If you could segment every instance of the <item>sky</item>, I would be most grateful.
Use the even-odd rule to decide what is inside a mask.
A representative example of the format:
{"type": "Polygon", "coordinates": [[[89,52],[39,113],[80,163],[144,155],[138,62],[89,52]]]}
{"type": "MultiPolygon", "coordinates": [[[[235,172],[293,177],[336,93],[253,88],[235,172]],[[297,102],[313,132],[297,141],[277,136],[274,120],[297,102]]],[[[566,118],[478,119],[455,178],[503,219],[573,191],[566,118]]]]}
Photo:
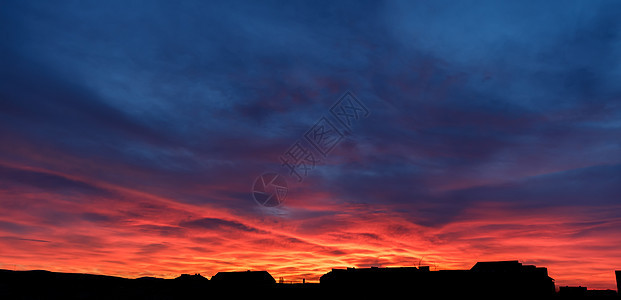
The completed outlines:
{"type": "Polygon", "coordinates": [[[613,1],[110,1],[0,1],[0,268],[15,270],[41,269],[134,277],[149,276],[173,278],[182,273],[200,273],[209,277],[220,271],[267,270],[277,279],[315,281],[332,268],[430,265],[431,269],[469,269],[477,261],[514,260],[547,268],[557,286],[576,285],[615,290],[614,269],[621,269],[621,23],[621,2],[613,1]],[[255,182],[276,174],[286,188],[279,207],[265,207],[254,199],[255,182]],[[286,165],[288,152],[307,155],[306,164],[286,165]],[[311,144],[319,136],[325,148],[311,144]]]}

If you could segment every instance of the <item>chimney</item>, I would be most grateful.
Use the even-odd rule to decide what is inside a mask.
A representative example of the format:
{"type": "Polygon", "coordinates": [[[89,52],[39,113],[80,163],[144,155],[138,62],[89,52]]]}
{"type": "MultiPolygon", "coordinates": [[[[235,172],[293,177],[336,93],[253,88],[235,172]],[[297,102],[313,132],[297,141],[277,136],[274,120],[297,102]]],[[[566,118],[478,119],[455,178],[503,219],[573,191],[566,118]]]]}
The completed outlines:
{"type": "Polygon", "coordinates": [[[615,270],[617,286],[617,291],[620,296],[621,294],[621,270],[617,270],[616,272],[615,270]]]}

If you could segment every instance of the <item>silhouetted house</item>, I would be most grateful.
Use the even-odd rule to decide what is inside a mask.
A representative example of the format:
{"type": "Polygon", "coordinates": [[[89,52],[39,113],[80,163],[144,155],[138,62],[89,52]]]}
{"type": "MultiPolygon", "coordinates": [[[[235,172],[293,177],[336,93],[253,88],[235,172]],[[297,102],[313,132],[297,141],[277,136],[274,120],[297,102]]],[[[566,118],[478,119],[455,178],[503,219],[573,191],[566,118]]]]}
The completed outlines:
{"type": "Polygon", "coordinates": [[[471,271],[480,272],[506,273],[516,273],[520,271],[525,268],[531,269],[535,266],[524,266],[518,261],[493,261],[491,262],[478,262],[470,269],[471,271]]]}
{"type": "Polygon", "coordinates": [[[469,270],[473,273],[468,276],[474,280],[471,284],[475,289],[485,291],[486,294],[503,294],[503,293],[515,295],[552,295],[555,293],[554,280],[548,276],[547,268],[532,266],[534,265],[523,265],[517,261],[498,261],[494,262],[479,262],[469,270]]]}
{"type": "Polygon", "coordinates": [[[418,273],[423,271],[415,267],[404,267],[384,268],[373,267],[369,268],[358,268],[334,269],[320,277],[320,283],[322,287],[331,288],[354,288],[373,289],[377,287],[388,286],[395,286],[408,283],[413,280],[419,279],[418,273]]]}
{"type": "Polygon", "coordinates": [[[320,283],[323,288],[349,293],[358,293],[362,295],[372,293],[383,295],[390,293],[398,294],[403,292],[420,296],[496,296],[500,297],[504,295],[521,296],[552,296],[555,292],[553,279],[548,276],[547,269],[528,265],[523,265],[517,261],[501,261],[497,262],[479,262],[469,270],[449,270],[431,271],[427,268],[406,267],[394,268],[358,268],[334,269],[320,277],[320,283]]]}
{"type": "Polygon", "coordinates": [[[582,297],[586,296],[587,291],[587,287],[577,286],[579,287],[571,286],[562,286],[564,287],[559,287],[559,296],[566,297],[582,297]]]}
{"type": "Polygon", "coordinates": [[[272,276],[266,271],[249,271],[229,272],[219,272],[211,278],[211,282],[218,285],[235,286],[255,286],[253,287],[262,286],[272,286],[276,284],[276,282],[272,276]]]}

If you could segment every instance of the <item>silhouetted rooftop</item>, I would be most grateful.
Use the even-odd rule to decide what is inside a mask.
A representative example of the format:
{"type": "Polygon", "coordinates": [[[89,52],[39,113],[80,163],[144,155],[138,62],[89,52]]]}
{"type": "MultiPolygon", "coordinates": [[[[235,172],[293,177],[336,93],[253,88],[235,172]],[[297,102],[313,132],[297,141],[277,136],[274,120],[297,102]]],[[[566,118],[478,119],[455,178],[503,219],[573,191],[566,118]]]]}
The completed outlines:
{"type": "Polygon", "coordinates": [[[247,270],[249,271],[227,272],[219,272],[210,279],[214,282],[228,284],[238,284],[261,285],[269,285],[277,283],[272,276],[266,271],[253,271],[247,270]]]}
{"type": "Polygon", "coordinates": [[[547,275],[547,269],[528,265],[524,266],[519,261],[495,261],[493,262],[480,262],[476,264],[469,270],[451,270],[431,271],[427,268],[406,267],[333,269],[320,277],[320,283],[327,288],[343,290],[364,290],[363,294],[373,292],[417,291],[418,294],[431,295],[437,294],[446,296],[477,295],[500,295],[507,292],[524,296],[535,295],[554,295],[554,280],[547,275]]]}
{"type": "Polygon", "coordinates": [[[494,272],[498,273],[503,272],[515,273],[522,272],[536,272],[547,275],[547,268],[541,267],[537,267],[533,265],[524,265],[515,259],[511,261],[500,261],[482,262],[478,262],[469,270],[476,272],[494,272]]]}

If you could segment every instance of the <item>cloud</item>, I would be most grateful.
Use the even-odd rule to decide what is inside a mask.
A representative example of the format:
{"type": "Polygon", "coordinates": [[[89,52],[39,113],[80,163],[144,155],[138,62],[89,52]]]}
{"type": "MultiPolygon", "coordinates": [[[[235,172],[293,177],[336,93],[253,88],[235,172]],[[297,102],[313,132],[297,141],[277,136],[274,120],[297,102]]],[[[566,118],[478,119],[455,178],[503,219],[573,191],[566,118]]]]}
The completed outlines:
{"type": "Polygon", "coordinates": [[[0,221],[0,228],[4,231],[11,233],[26,233],[30,231],[30,230],[29,226],[26,226],[22,224],[12,222],[4,221],[0,221]]]}
{"type": "Polygon", "coordinates": [[[196,228],[211,230],[215,231],[224,230],[230,230],[260,233],[264,231],[256,228],[250,227],[236,221],[225,220],[221,219],[213,218],[204,218],[188,221],[184,221],[179,224],[181,227],[196,228]]]}
{"type": "Polygon", "coordinates": [[[45,172],[23,169],[13,168],[0,165],[0,179],[4,188],[12,188],[18,185],[24,185],[30,188],[37,188],[46,191],[56,191],[61,192],[68,191],[73,192],[73,191],[85,194],[106,195],[110,195],[110,191],[98,187],[82,181],[68,178],[63,176],[45,172]]]}
{"type": "Polygon", "coordinates": [[[38,243],[49,243],[50,241],[34,239],[29,239],[16,237],[10,236],[2,236],[0,238],[5,239],[21,241],[35,242],[38,243]]]}

